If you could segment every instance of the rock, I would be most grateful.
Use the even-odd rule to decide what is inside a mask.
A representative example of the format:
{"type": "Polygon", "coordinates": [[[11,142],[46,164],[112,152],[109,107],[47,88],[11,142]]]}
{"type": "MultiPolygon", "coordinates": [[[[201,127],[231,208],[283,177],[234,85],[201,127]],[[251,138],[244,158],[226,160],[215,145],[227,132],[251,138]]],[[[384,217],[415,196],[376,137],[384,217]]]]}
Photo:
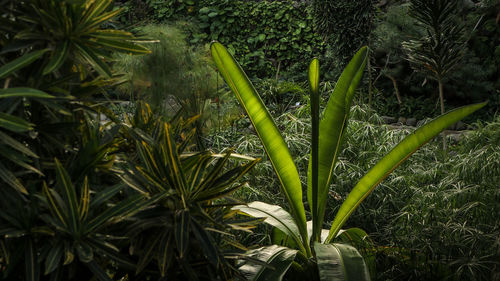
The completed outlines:
{"type": "Polygon", "coordinates": [[[388,116],[381,116],[381,118],[385,124],[391,124],[396,123],[397,119],[396,121],[396,118],[388,116]]]}
{"type": "Polygon", "coordinates": [[[408,118],[406,121],[406,125],[409,126],[415,127],[417,123],[417,119],[415,118],[408,118]]]}
{"type": "Polygon", "coordinates": [[[404,125],[406,122],[406,118],[404,117],[399,117],[397,121],[397,123],[400,123],[398,124],[404,125]]]}

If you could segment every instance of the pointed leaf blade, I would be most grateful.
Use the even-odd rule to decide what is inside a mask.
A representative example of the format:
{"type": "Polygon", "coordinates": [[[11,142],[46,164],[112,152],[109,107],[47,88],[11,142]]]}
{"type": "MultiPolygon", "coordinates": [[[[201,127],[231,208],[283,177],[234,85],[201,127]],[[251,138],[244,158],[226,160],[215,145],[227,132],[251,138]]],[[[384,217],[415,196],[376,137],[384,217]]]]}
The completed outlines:
{"type": "Polygon", "coordinates": [[[19,97],[40,98],[53,98],[55,97],[51,95],[39,90],[31,88],[26,88],[20,87],[18,88],[14,88],[0,89],[0,99],[5,98],[19,97]]]}
{"type": "Polygon", "coordinates": [[[303,253],[306,253],[305,249],[304,244],[308,244],[307,239],[304,243],[298,234],[299,234],[299,229],[293,217],[286,211],[277,205],[271,205],[263,202],[255,201],[246,205],[242,205],[236,206],[231,209],[237,210],[253,217],[260,218],[265,218],[264,221],[265,222],[280,230],[292,239],[300,248],[303,253]]]}
{"type": "Polygon", "coordinates": [[[252,258],[263,262],[267,264],[267,266],[263,266],[262,264],[252,263],[252,261],[246,261],[239,269],[248,280],[255,281],[281,281],[283,277],[295,258],[297,251],[289,248],[274,245],[263,247],[253,250],[247,252],[246,255],[252,258]]]}
{"type": "Polygon", "coordinates": [[[306,221],[305,212],[302,200],[302,188],[298,172],[288,148],[276,125],[255,89],[246,75],[230,53],[218,42],[214,42],[211,46],[211,51],[215,64],[228,85],[236,96],[248,115],[262,143],[276,173],[280,181],[283,191],[292,210],[292,214],[296,219],[303,240],[307,239],[306,221]]]}
{"type": "Polygon", "coordinates": [[[321,281],[371,281],[368,269],[360,253],[352,246],[343,244],[322,244],[315,241],[314,248],[316,253],[319,275],[321,281]]]}
{"type": "Polygon", "coordinates": [[[349,194],[337,213],[332,225],[327,241],[328,242],[334,238],[348,218],[367,196],[373,191],[375,187],[412,154],[419,148],[448,127],[470,114],[486,105],[487,102],[461,107],[451,111],[435,119],[429,123],[419,128],[404,139],[374,166],[356,185],[349,194]]]}
{"type": "Polygon", "coordinates": [[[0,67],[0,79],[7,77],[10,74],[30,64],[39,58],[46,52],[48,51],[48,49],[44,49],[44,50],[35,51],[24,55],[23,56],[12,61],[0,67]]]}
{"type": "MultiPolygon", "coordinates": [[[[367,47],[362,47],[355,55],[344,70],[338,81],[325,109],[324,115],[319,125],[318,162],[318,189],[317,198],[318,202],[317,207],[317,219],[318,223],[314,226],[315,233],[320,233],[322,226],[329,188],[333,173],[337,157],[341,150],[342,138],[347,126],[352,99],[358,84],[361,79],[367,59],[367,47]]],[[[309,164],[308,171],[308,200],[312,207],[312,164],[309,164]]]]}

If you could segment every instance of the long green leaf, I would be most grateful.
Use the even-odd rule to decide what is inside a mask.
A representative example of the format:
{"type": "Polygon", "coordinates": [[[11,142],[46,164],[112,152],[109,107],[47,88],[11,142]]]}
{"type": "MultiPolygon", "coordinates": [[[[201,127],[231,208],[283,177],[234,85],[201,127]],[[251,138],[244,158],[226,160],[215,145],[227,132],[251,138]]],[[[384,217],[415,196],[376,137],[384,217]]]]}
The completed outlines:
{"type": "Polygon", "coordinates": [[[273,245],[272,246],[268,246],[249,251],[245,254],[255,259],[264,262],[268,265],[264,266],[261,264],[253,263],[250,261],[245,262],[239,269],[248,280],[255,281],[281,281],[283,277],[295,258],[297,251],[289,248],[273,245]]]}
{"type": "Polygon", "coordinates": [[[30,157],[37,158],[39,157],[33,152],[25,145],[6,134],[0,131],[0,139],[1,139],[3,143],[20,152],[30,157]]]}
{"type": "Polygon", "coordinates": [[[320,241],[320,232],[322,224],[318,215],[318,157],[319,125],[319,93],[318,89],[319,79],[319,61],[315,58],[310,64],[308,74],[310,90],[311,118],[312,129],[311,140],[311,151],[310,160],[311,172],[309,176],[311,179],[311,185],[308,185],[308,199],[312,196],[312,200],[309,200],[312,216],[313,225],[312,236],[313,241],[320,241]]]}
{"type": "Polygon", "coordinates": [[[46,275],[52,272],[59,266],[64,253],[64,244],[62,243],[56,243],[50,250],[45,261],[45,270],[44,274],[46,275]]]}
{"type": "Polygon", "coordinates": [[[100,38],[95,41],[95,44],[101,45],[114,51],[125,52],[125,53],[134,54],[148,54],[152,52],[148,49],[140,45],[129,42],[127,42],[125,38],[117,39],[102,39],[100,38]]]}
{"type": "Polygon", "coordinates": [[[180,259],[184,259],[189,243],[190,216],[188,210],[179,210],[175,215],[175,239],[180,259]]]}
{"type": "Polygon", "coordinates": [[[486,105],[487,102],[465,106],[454,110],[435,119],[429,123],[421,127],[405,138],[374,166],[355,186],[349,194],[344,202],[339,209],[331,227],[327,241],[330,242],[337,234],[347,219],[361,203],[374,189],[379,183],[383,180],[396,168],[410,156],[419,148],[448,127],[470,114],[486,105]]]}
{"type": "Polygon", "coordinates": [[[69,221],[68,220],[70,230],[74,233],[78,233],[80,226],[80,217],[76,192],[75,188],[68,173],[62,166],[58,159],[55,159],[56,169],[57,183],[63,194],[63,197],[65,201],[65,204],[69,213],[65,215],[68,217],[69,221]]]}
{"type": "Polygon", "coordinates": [[[26,280],[29,281],[38,281],[39,279],[39,268],[37,255],[31,238],[26,239],[25,252],[25,270],[26,280]]]}
{"type": "Polygon", "coordinates": [[[111,78],[112,75],[111,70],[108,65],[104,61],[99,58],[97,54],[83,44],[74,44],[76,48],[80,51],[80,53],[85,60],[100,74],[107,78],[111,78]]]}
{"type": "Polygon", "coordinates": [[[34,124],[30,123],[27,121],[21,118],[8,114],[1,112],[0,113],[0,127],[2,127],[13,132],[25,132],[33,129],[34,124]]]}
{"type": "MultiPolygon", "coordinates": [[[[363,46],[355,55],[347,66],[338,80],[334,90],[330,97],[322,119],[319,126],[318,165],[318,173],[317,214],[313,214],[313,221],[316,216],[317,223],[313,224],[314,232],[319,234],[322,228],[329,187],[332,177],[337,157],[341,150],[342,140],[343,135],[347,126],[352,99],[358,84],[361,79],[367,59],[367,48],[363,46]]],[[[311,163],[309,163],[308,172],[308,201],[311,206],[313,202],[312,189],[313,168],[311,163]]]]}
{"type": "Polygon", "coordinates": [[[24,55],[23,56],[12,61],[0,67],[0,79],[7,77],[7,76],[13,72],[18,70],[30,64],[39,58],[46,52],[48,51],[48,49],[44,49],[44,50],[35,51],[24,55]]]}
{"type": "Polygon", "coordinates": [[[242,205],[236,206],[231,209],[237,210],[253,217],[260,218],[265,218],[264,222],[269,224],[272,226],[277,228],[291,238],[304,254],[307,254],[305,246],[308,244],[308,240],[303,241],[298,234],[299,234],[299,230],[295,220],[290,214],[278,205],[271,205],[263,202],[255,201],[246,205],[242,205]]]}
{"type": "Polygon", "coordinates": [[[26,189],[16,176],[5,166],[0,162],[0,178],[10,186],[17,190],[18,191],[25,194],[28,194],[28,191],[26,189]]]}
{"type": "Polygon", "coordinates": [[[228,85],[236,96],[246,111],[262,143],[276,173],[281,183],[282,190],[288,201],[304,242],[307,238],[306,219],[302,198],[302,189],[299,175],[288,148],[276,125],[257,92],[246,75],[238,64],[224,46],[217,42],[211,44],[211,51],[215,64],[228,85]]]}
{"type": "Polygon", "coordinates": [[[316,256],[319,275],[321,281],[370,281],[370,275],[367,267],[360,253],[352,246],[344,244],[322,244],[315,241],[314,246],[316,256]]]}
{"type": "Polygon", "coordinates": [[[98,216],[91,220],[86,227],[86,233],[89,233],[100,227],[111,220],[112,218],[117,217],[124,218],[159,200],[167,194],[158,194],[147,200],[141,195],[137,195],[123,201],[108,209],[103,212],[98,216]]]}
{"type": "Polygon", "coordinates": [[[20,87],[18,88],[14,88],[0,89],[0,99],[5,98],[20,97],[41,98],[53,98],[55,97],[51,95],[39,90],[31,88],[24,88],[20,87]]]}
{"type": "Polygon", "coordinates": [[[43,75],[46,75],[56,70],[62,65],[66,58],[69,52],[69,48],[70,42],[71,41],[67,40],[65,42],[59,43],[54,51],[53,55],[51,59],[47,65],[45,67],[43,71],[43,75]]]}

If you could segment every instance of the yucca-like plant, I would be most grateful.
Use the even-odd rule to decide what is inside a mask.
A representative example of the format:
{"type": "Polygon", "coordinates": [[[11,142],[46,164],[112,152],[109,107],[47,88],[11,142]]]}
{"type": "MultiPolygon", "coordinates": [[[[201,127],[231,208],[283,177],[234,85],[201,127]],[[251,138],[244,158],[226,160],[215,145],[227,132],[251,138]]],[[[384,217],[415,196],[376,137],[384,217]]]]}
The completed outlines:
{"type": "Polygon", "coordinates": [[[290,247],[264,247],[252,252],[255,257],[271,264],[275,270],[249,263],[244,264],[241,269],[248,274],[250,280],[260,280],[265,277],[274,280],[280,280],[293,263],[296,270],[310,273],[308,277],[323,280],[369,280],[370,276],[368,268],[358,251],[348,244],[333,242],[344,241],[362,240],[366,238],[366,233],[359,229],[341,229],[348,218],[380,182],[421,146],[452,124],[482,107],[485,103],[472,105],[456,109],[428,123],[405,138],[384,157],[356,184],[339,209],[329,231],[324,229],[324,215],[329,189],[333,176],[333,172],[342,144],[350,113],[351,103],[358,84],[361,79],[367,58],[367,47],[360,49],[343,72],[337,83],[320,121],[319,110],[319,65],[316,59],[311,62],[309,69],[309,79],[311,98],[312,131],[311,152],[308,173],[307,195],[312,218],[311,222],[307,222],[302,197],[302,188],[298,173],[287,146],[265,106],[246,75],[234,59],[220,43],[214,42],[211,47],[213,58],[221,74],[246,111],[259,137],[281,183],[281,190],[287,199],[290,209],[290,213],[279,206],[256,202],[234,208],[253,217],[265,217],[265,222],[280,230],[274,241],[290,247]]]}
{"type": "Polygon", "coordinates": [[[131,54],[146,54],[150,51],[136,43],[137,39],[129,32],[107,28],[110,20],[121,11],[112,8],[112,0],[83,1],[66,1],[44,0],[14,1],[6,0],[0,2],[0,82],[1,86],[0,95],[0,179],[22,193],[27,194],[23,181],[15,171],[22,171],[23,178],[33,176],[34,178],[45,175],[44,163],[49,162],[56,156],[60,158],[68,151],[74,152],[67,144],[76,142],[74,132],[78,131],[79,122],[84,118],[83,111],[100,111],[101,105],[95,106],[91,109],[85,106],[93,104],[93,95],[102,91],[103,87],[118,83],[119,79],[113,76],[108,63],[112,52],[123,52],[131,54]]]}
{"type": "Polygon", "coordinates": [[[123,168],[122,179],[127,185],[143,194],[153,196],[163,196],[162,200],[131,218],[126,229],[126,234],[131,240],[131,253],[138,258],[136,273],[142,278],[149,275],[178,280],[230,280],[239,274],[235,269],[235,259],[244,258],[244,247],[235,238],[231,231],[236,230],[245,230],[252,225],[253,220],[241,220],[236,218],[236,212],[230,208],[239,202],[227,197],[245,184],[239,180],[260,160],[235,154],[230,151],[223,154],[215,154],[208,151],[191,153],[186,151],[196,130],[185,130],[192,125],[197,117],[186,120],[176,119],[168,123],[155,116],[147,106],[140,104],[137,108],[140,116],[132,121],[136,124],[143,124],[142,129],[131,127],[129,133],[135,142],[136,159],[123,168]],[[231,159],[245,162],[228,168],[231,159]]]}

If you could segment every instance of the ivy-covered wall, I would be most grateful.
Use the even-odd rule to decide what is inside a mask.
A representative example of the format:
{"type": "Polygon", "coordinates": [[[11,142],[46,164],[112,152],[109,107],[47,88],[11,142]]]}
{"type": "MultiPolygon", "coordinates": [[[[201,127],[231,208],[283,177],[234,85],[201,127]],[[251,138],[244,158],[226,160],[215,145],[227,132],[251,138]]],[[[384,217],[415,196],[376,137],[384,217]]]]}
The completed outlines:
{"type": "Polygon", "coordinates": [[[217,40],[226,46],[234,55],[248,74],[255,77],[274,77],[278,72],[292,79],[295,74],[305,72],[308,63],[313,57],[322,55],[326,47],[321,38],[313,29],[312,6],[303,1],[259,1],[237,0],[175,0],[171,1],[157,0],[132,0],[124,3],[129,10],[129,14],[126,20],[133,21],[148,19],[155,22],[178,21],[178,20],[195,23],[199,30],[191,30],[189,37],[190,43],[208,43],[213,40],[217,40]],[[138,10],[134,6],[140,6],[144,15],[130,15],[138,10]]]}

